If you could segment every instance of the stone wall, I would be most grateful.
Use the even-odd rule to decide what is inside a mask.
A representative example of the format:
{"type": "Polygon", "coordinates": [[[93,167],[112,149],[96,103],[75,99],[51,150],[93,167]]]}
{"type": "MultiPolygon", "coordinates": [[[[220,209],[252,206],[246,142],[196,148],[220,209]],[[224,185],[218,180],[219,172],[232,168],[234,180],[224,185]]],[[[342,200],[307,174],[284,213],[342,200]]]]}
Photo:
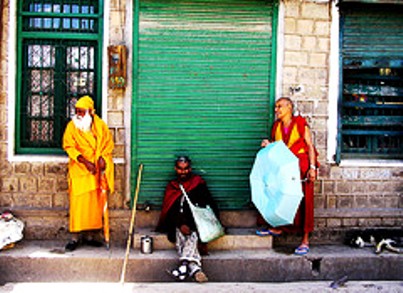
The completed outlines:
{"type": "Polygon", "coordinates": [[[320,154],[320,161],[324,160],[326,150],[327,116],[328,75],[330,48],[330,36],[331,16],[330,12],[331,6],[327,3],[318,4],[307,1],[292,0],[284,2],[284,48],[282,66],[278,73],[282,81],[282,91],[281,95],[291,97],[295,103],[296,107],[300,114],[307,118],[311,125],[315,143],[320,154]]]}
{"type": "Polygon", "coordinates": [[[402,215],[403,171],[402,167],[377,166],[374,162],[372,167],[362,166],[341,167],[326,161],[327,144],[328,122],[328,103],[330,56],[330,33],[332,18],[339,15],[332,15],[332,6],[331,1],[297,0],[285,0],[284,5],[284,57],[279,75],[282,79],[282,95],[291,97],[296,103],[297,108],[301,115],[307,117],[312,129],[315,144],[318,148],[321,165],[318,180],[315,186],[315,205],[316,215],[315,219],[317,230],[339,230],[360,227],[401,227],[403,223],[402,215]]]}
{"type": "MultiPolygon", "coordinates": [[[[281,81],[281,95],[289,96],[296,102],[299,112],[307,118],[312,128],[315,143],[320,153],[321,166],[315,188],[315,221],[316,231],[313,238],[317,241],[340,241],[343,231],[360,227],[403,227],[403,186],[402,181],[403,171],[402,167],[374,166],[339,166],[326,162],[328,123],[328,106],[330,51],[330,29],[333,15],[330,2],[314,1],[287,0],[282,2],[284,6],[283,36],[279,36],[283,59],[281,68],[277,71],[277,76],[281,81]]],[[[7,52],[9,7],[3,9],[3,19],[1,47],[0,81],[0,212],[11,207],[27,224],[26,239],[43,239],[66,238],[68,217],[67,167],[66,163],[51,162],[9,161],[7,152],[9,125],[14,121],[8,121],[8,93],[15,89],[8,89],[8,56],[13,53],[7,52]]],[[[127,198],[130,193],[128,189],[128,178],[129,162],[131,85],[129,80],[129,86],[124,90],[108,89],[107,108],[107,120],[115,142],[114,156],[117,160],[116,167],[116,191],[110,198],[112,236],[121,240],[125,239],[130,213],[126,204],[127,198]]],[[[126,10],[131,11],[130,2],[114,0],[110,2],[109,41],[107,45],[126,44],[129,49],[129,64],[131,64],[129,34],[129,30],[122,29],[122,24],[131,24],[131,19],[127,19],[126,10]]],[[[255,214],[249,211],[239,212],[225,211],[222,219],[226,225],[253,227],[255,214]]],[[[154,227],[158,216],[157,210],[150,213],[140,211],[138,218],[138,227],[154,227]]],[[[293,241],[295,238],[284,238],[280,241],[293,241]]]]}
{"type": "MultiPolygon", "coordinates": [[[[8,52],[9,39],[10,2],[6,2],[2,12],[3,22],[1,32],[0,97],[0,212],[10,209],[18,216],[22,217],[26,225],[26,238],[31,239],[49,239],[58,236],[65,238],[68,222],[68,209],[67,156],[51,158],[47,157],[43,162],[37,156],[34,160],[29,158],[25,160],[17,159],[9,162],[8,146],[10,125],[15,121],[8,121],[8,114],[10,102],[8,93],[14,89],[8,89],[8,68],[13,65],[8,63],[10,55],[16,52],[8,52]]],[[[125,178],[126,174],[125,163],[125,145],[129,136],[125,134],[123,101],[125,90],[111,90],[108,92],[107,115],[108,125],[113,136],[115,144],[113,156],[115,160],[115,192],[109,197],[109,205],[111,209],[122,209],[125,205],[125,178]]],[[[118,4],[112,3],[112,10],[116,12],[118,4]]],[[[112,12],[110,17],[116,17],[112,12]]],[[[120,9],[124,11],[124,6],[120,9]]],[[[115,23],[111,21],[111,26],[115,23]]]]}
{"type": "MultiPolygon", "coordinates": [[[[6,25],[2,26],[1,54],[0,89],[0,188],[1,195],[0,198],[0,206],[35,208],[67,208],[68,203],[67,194],[67,163],[54,163],[52,159],[48,159],[45,161],[32,163],[29,158],[24,162],[17,160],[11,163],[8,159],[8,131],[10,123],[15,123],[12,121],[8,121],[8,114],[9,106],[8,93],[11,89],[7,89],[8,79],[8,67],[12,65],[7,63],[9,55],[14,53],[8,52],[9,30],[9,24],[10,7],[6,6],[3,9],[3,21],[6,25]]],[[[115,147],[113,155],[114,159],[124,161],[125,155],[124,147],[126,142],[126,136],[123,118],[124,116],[122,103],[124,91],[117,91],[116,90],[108,92],[108,104],[107,119],[109,127],[114,139],[115,147]]],[[[115,187],[116,192],[111,197],[110,202],[111,208],[122,208],[124,204],[124,186],[125,170],[122,162],[115,165],[116,178],[115,187]]]]}

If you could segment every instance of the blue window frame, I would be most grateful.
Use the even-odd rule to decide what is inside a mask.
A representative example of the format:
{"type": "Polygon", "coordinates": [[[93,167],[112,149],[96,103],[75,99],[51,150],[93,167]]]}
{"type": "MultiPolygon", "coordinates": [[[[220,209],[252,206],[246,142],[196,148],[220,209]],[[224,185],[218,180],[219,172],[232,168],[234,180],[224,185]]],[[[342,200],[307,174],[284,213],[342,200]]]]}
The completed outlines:
{"type": "Polygon", "coordinates": [[[340,8],[341,14],[340,67],[341,77],[339,101],[339,123],[337,162],[344,158],[387,159],[402,159],[403,155],[403,34],[403,5],[366,4],[343,2],[340,8]]]}

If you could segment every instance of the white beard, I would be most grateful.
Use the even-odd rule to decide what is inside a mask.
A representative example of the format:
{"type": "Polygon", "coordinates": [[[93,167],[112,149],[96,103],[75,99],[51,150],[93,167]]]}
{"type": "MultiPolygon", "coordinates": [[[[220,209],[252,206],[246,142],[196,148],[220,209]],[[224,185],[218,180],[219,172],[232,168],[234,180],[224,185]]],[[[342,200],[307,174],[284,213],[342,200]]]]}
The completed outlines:
{"type": "Polygon", "coordinates": [[[92,120],[92,118],[88,110],[85,115],[83,117],[75,115],[72,118],[72,120],[75,126],[79,129],[85,132],[87,132],[91,130],[92,120]]]}

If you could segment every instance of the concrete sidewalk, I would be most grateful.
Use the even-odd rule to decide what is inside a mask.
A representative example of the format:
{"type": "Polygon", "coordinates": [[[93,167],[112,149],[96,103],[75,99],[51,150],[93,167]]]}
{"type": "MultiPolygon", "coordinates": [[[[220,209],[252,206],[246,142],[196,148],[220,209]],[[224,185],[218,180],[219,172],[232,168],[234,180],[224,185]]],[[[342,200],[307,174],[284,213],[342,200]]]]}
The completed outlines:
{"type": "Polygon", "coordinates": [[[344,285],[336,289],[330,288],[331,282],[321,281],[317,282],[298,282],[276,283],[207,283],[203,284],[189,283],[127,283],[123,284],[117,283],[8,283],[0,288],[1,293],[29,293],[33,292],[50,293],[62,293],[66,292],[73,293],[89,292],[96,293],[123,293],[127,292],[156,293],[212,293],[261,293],[265,292],[286,293],[298,293],[302,292],[317,293],[324,293],[328,292],[337,293],[341,292],[356,293],[403,293],[403,281],[347,281],[344,285]]]}
{"type": "MultiPolygon", "coordinates": [[[[155,250],[153,254],[141,254],[137,248],[131,250],[126,272],[126,282],[135,286],[144,286],[144,290],[157,290],[161,288],[168,290],[183,292],[189,288],[200,290],[224,292],[219,290],[249,291],[249,285],[252,292],[265,292],[268,286],[279,285],[272,290],[289,293],[288,285],[293,284],[291,292],[300,292],[302,284],[309,284],[307,292],[318,287],[318,292],[329,286],[332,281],[347,276],[349,285],[359,281],[377,282],[392,281],[393,286],[400,286],[403,281],[403,255],[386,252],[376,255],[371,248],[355,249],[342,245],[320,245],[311,247],[310,253],[305,256],[292,255],[293,247],[284,246],[272,249],[213,250],[210,255],[203,258],[203,267],[211,283],[203,285],[188,283],[175,283],[165,271],[176,266],[178,261],[177,253],[172,249],[166,250],[155,250]]],[[[104,284],[105,288],[118,284],[120,277],[125,251],[125,247],[113,246],[108,252],[104,247],[98,248],[83,246],[73,252],[65,253],[62,249],[65,243],[46,241],[25,241],[8,250],[0,251],[0,286],[4,284],[17,284],[15,290],[27,283],[34,287],[43,284],[45,291],[47,283],[49,287],[61,289],[78,284],[84,286],[104,284]]],[[[361,292],[374,287],[367,284],[361,292]]]]}

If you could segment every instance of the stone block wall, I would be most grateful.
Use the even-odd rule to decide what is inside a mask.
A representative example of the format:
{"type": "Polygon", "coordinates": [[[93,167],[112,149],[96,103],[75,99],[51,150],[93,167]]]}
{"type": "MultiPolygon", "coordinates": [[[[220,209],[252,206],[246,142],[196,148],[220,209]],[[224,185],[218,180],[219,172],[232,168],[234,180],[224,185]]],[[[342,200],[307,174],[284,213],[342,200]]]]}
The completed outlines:
{"type": "MultiPolygon", "coordinates": [[[[326,161],[328,126],[328,103],[330,48],[330,29],[333,16],[330,1],[298,0],[283,0],[284,10],[282,45],[283,54],[282,67],[276,74],[281,81],[281,95],[291,97],[296,103],[298,111],[307,118],[311,126],[315,143],[320,154],[319,159],[321,163],[318,180],[315,186],[315,222],[316,230],[313,237],[316,242],[340,241],[344,231],[364,227],[387,227],[394,228],[403,226],[403,167],[373,166],[338,166],[326,161]]],[[[8,121],[9,101],[7,84],[8,80],[8,57],[11,53],[7,51],[9,10],[7,6],[3,10],[3,19],[1,47],[0,82],[0,211],[10,208],[23,218],[27,226],[26,239],[42,239],[65,238],[67,234],[68,213],[67,168],[67,164],[49,161],[43,162],[8,162],[8,136],[9,126],[12,121],[8,121]]],[[[126,205],[126,196],[131,193],[127,190],[129,157],[127,146],[130,142],[130,112],[131,90],[130,85],[126,90],[108,89],[107,96],[107,120],[115,142],[116,174],[115,193],[110,196],[111,220],[112,235],[122,240],[127,230],[130,213],[126,205]]],[[[109,4],[110,8],[109,31],[109,45],[123,44],[127,39],[128,30],[122,28],[122,24],[131,23],[127,18],[126,11],[129,2],[113,0],[109,4]]],[[[245,219],[238,225],[250,227],[254,225],[254,214],[249,211],[237,212],[225,211],[224,216],[224,223],[234,223],[234,219],[245,219]]],[[[159,212],[148,213],[140,211],[138,219],[139,226],[150,227],[155,225],[159,212]]],[[[282,238],[284,242],[296,240],[293,238],[282,238]]],[[[130,43],[125,43],[128,47],[130,60],[130,43]]]]}
{"type": "Polygon", "coordinates": [[[363,227],[387,227],[394,228],[403,226],[402,200],[403,188],[403,168],[399,167],[378,166],[374,163],[368,166],[346,166],[342,167],[326,162],[328,123],[328,103],[330,56],[330,30],[333,17],[339,17],[332,14],[332,1],[298,0],[284,0],[284,58],[282,62],[282,68],[279,73],[282,80],[282,95],[291,97],[295,101],[298,112],[307,118],[311,127],[315,143],[320,154],[319,158],[321,162],[318,180],[315,186],[315,207],[316,213],[315,220],[316,230],[321,231],[320,236],[326,231],[339,231],[363,227]]]}
{"type": "MultiPolygon", "coordinates": [[[[25,239],[45,239],[66,238],[68,226],[68,209],[67,156],[61,159],[61,157],[49,158],[43,161],[35,159],[9,161],[8,146],[10,125],[15,121],[8,121],[8,111],[13,110],[9,108],[10,102],[8,93],[15,90],[8,88],[8,68],[13,65],[8,63],[10,55],[17,53],[8,51],[9,40],[10,2],[5,2],[2,12],[2,19],[0,47],[1,60],[0,69],[0,211],[11,210],[24,221],[26,226],[25,233],[25,239]]],[[[124,91],[120,90],[112,90],[108,92],[107,111],[107,122],[114,139],[115,145],[113,156],[115,160],[115,192],[109,196],[109,205],[112,210],[125,208],[125,178],[126,174],[125,165],[125,145],[127,141],[124,123],[124,109],[123,105],[124,91]]],[[[120,219],[119,222],[125,223],[124,219],[120,219]]],[[[115,17],[112,12],[110,17],[115,17]]],[[[111,5],[117,7],[116,3],[111,5]]],[[[111,25],[115,22],[111,21],[111,25]]]]}
{"type": "Polygon", "coordinates": [[[9,16],[9,10],[3,3],[3,8],[0,12],[2,21],[0,29],[0,68],[0,162],[3,162],[6,157],[7,149],[7,131],[8,129],[7,124],[7,105],[8,101],[7,96],[7,73],[8,63],[7,65],[8,55],[7,41],[9,26],[8,22],[9,16]]]}
{"type": "Polygon", "coordinates": [[[129,77],[130,65],[129,61],[130,55],[130,45],[127,41],[132,38],[127,37],[131,30],[126,30],[127,12],[127,3],[130,1],[122,1],[110,0],[109,23],[109,45],[118,45],[125,44],[128,52],[127,81],[127,87],[124,89],[108,89],[108,101],[107,105],[108,113],[108,125],[113,133],[115,145],[115,149],[114,158],[120,158],[123,163],[115,171],[115,185],[120,187],[119,192],[110,199],[110,207],[116,209],[122,209],[127,208],[127,203],[130,186],[127,185],[129,167],[125,163],[130,156],[127,146],[130,144],[130,124],[131,87],[129,77]]]}
{"type": "Polygon", "coordinates": [[[321,160],[323,160],[326,149],[327,113],[328,75],[330,48],[331,6],[327,3],[316,3],[309,1],[289,0],[284,2],[284,45],[284,56],[279,74],[282,81],[282,90],[281,95],[291,97],[294,102],[299,113],[307,118],[312,128],[315,144],[319,151],[321,160]]]}

